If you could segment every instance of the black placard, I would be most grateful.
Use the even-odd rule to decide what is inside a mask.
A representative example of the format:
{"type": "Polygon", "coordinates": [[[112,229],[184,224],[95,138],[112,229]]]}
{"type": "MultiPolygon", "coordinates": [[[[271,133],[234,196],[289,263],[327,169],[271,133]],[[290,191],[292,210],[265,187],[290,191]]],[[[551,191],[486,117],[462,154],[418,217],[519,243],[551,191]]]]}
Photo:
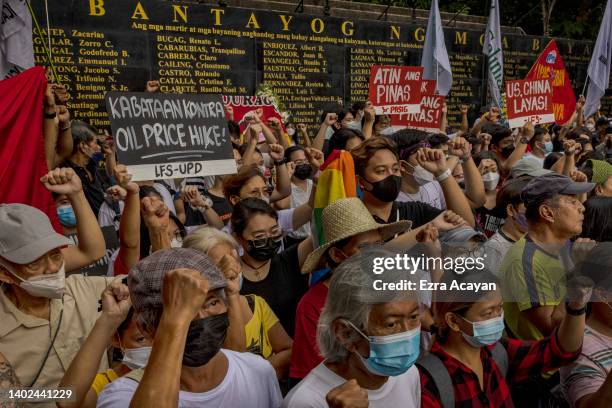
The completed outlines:
{"type": "Polygon", "coordinates": [[[135,181],[202,176],[235,173],[236,169],[222,99],[220,95],[108,92],[105,99],[119,161],[127,166],[135,181]]]}

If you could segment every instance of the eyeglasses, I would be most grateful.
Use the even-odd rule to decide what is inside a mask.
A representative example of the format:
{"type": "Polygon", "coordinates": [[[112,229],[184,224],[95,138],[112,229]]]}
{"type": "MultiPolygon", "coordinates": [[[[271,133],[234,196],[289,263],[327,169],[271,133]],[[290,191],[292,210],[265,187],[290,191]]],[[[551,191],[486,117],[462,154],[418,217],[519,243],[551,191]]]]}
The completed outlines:
{"type": "Polygon", "coordinates": [[[269,246],[273,243],[282,241],[282,233],[279,233],[279,234],[271,237],[259,238],[254,239],[249,241],[253,248],[260,249],[258,248],[263,248],[267,246],[269,246]]]}

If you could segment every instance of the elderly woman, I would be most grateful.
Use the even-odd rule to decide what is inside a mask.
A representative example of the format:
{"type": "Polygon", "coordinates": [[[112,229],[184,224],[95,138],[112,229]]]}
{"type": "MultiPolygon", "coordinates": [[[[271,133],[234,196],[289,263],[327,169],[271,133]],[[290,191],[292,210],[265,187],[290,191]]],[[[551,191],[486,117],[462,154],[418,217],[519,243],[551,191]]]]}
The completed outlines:
{"type": "MultiPolygon", "coordinates": [[[[292,346],[292,340],[283,328],[278,318],[264,299],[256,295],[239,296],[239,291],[242,285],[242,276],[240,263],[237,254],[238,245],[232,236],[211,227],[202,227],[188,236],[183,243],[183,247],[195,249],[204,253],[223,271],[228,282],[226,293],[231,304],[231,297],[236,296],[236,310],[244,323],[245,345],[247,351],[260,355],[269,361],[276,371],[278,378],[284,378],[287,373],[291,356],[292,346]]],[[[243,347],[236,351],[242,351],[243,347]]]]}
{"type": "Polygon", "coordinates": [[[421,398],[418,371],[413,365],[419,356],[420,322],[419,305],[416,298],[417,293],[406,290],[375,290],[389,283],[406,283],[410,276],[405,270],[391,268],[378,275],[372,273],[372,267],[376,259],[395,257],[394,253],[378,248],[365,250],[349,258],[338,267],[331,278],[326,305],[320,317],[317,335],[319,348],[325,360],[310,372],[292,391],[284,401],[283,406],[291,408],[341,406],[349,401],[355,406],[384,407],[418,407],[421,398]]]}

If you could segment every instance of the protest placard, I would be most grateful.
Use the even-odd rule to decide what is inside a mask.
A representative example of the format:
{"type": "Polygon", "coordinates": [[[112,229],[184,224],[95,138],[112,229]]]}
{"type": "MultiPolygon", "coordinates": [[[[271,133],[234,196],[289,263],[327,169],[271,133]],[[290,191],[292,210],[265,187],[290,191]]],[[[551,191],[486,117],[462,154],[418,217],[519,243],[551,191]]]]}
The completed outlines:
{"type": "Polygon", "coordinates": [[[430,132],[439,132],[442,118],[445,97],[441,95],[436,95],[436,80],[423,80],[421,83],[421,98],[420,111],[417,113],[413,113],[394,115],[391,116],[391,122],[392,126],[399,126],[413,128],[430,132]]]}
{"type": "Polygon", "coordinates": [[[550,79],[539,79],[537,80],[519,80],[506,82],[506,104],[508,120],[510,128],[517,128],[522,126],[529,121],[535,125],[540,124],[553,123],[555,120],[552,101],[553,93],[553,88],[550,79]]]}
{"type": "Polygon", "coordinates": [[[233,120],[239,124],[241,132],[245,132],[248,125],[247,117],[257,113],[261,114],[260,119],[267,124],[268,119],[273,117],[279,119],[281,125],[284,121],[280,113],[267,97],[255,96],[223,96],[223,100],[224,104],[232,108],[233,112],[233,120]]]}
{"type": "Polygon", "coordinates": [[[106,96],[106,105],[110,120],[119,162],[126,165],[134,181],[191,177],[236,173],[236,168],[221,95],[108,92],[106,96]]]}
{"type": "Polygon", "coordinates": [[[369,89],[369,97],[375,108],[376,115],[385,114],[418,113],[420,109],[421,95],[421,84],[423,67],[397,66],[388,66],[376,65],[371,67],[369,89]]]}

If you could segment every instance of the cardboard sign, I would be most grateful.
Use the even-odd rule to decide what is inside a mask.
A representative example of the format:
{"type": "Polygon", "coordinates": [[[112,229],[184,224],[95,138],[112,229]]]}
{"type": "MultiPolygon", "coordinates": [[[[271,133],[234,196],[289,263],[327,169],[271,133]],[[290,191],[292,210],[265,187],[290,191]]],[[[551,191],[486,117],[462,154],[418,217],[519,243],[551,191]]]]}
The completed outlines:
{"type": "MultiPolygon", "coordinates": [[[[106,249],[104,256],[95,262],[85,267],[80,269],[77,273],[87,276],[106,276],[107,274],[110,259],[114,252],[118,249],[120,245],[117,232],[113,226],[100,227],[104,237],[106,249]]],[[[79,244],[78,237],[76,233],[66,236],[73,242],[76,247],[79,244]]]]}
{"type": "Polygon", "coordinates": [[[283,120],[280,113],[270,101],[267,97],[249,96],[223,96],[223,100],[224,104],[230,106],[233,111],[233,120],[239,124],[241,132],[244,132],[248,124],[248,123],[245,117],[260,109],[262,113],[261,118],[263,122],[267,124],[267,120],[273,117],[279,119],[280,123],[283,124],[283,120]]]}
{"type": "Polygon", "coordinates": [[[376,65],[371,67],[369,89],[369,97],[375,108],[376,115],[385,114],[395,114],[418,113],[420,109],[421,95],[421,84],[423,67],[393,66],[386,66],[376,65]]]}
{"type": "Polygon", "coordinates": [[[534,125],[556,122],[552,103],[553,91],[552,82],[548,79],[540,79],[538,80],[528,80],[506,81],[506,103],[508,120],[510,128],[517,128],[522,126],[530,120],[534,125]]]}
{"type": "Polygon", "coordinates": [[[110,120],[119,162],[127,166],[129,173],[133,175],[133,181],[180,178],[235,173],[236,169],[221,95],[108,92],[106,96],[106,105],[110,120]]]}
{"type": "Polygon", "coordinates": [[[412,128],[430,132],[439,132],[443,113],[443,109],[445,98],[444,96],[435,94],[436,88],[436,80],[423,80],[421,84],[421,98],[420,111],[415,114],[403,114],[391,116],[391,124],[394,126],[400,126],[412,128]]]}

